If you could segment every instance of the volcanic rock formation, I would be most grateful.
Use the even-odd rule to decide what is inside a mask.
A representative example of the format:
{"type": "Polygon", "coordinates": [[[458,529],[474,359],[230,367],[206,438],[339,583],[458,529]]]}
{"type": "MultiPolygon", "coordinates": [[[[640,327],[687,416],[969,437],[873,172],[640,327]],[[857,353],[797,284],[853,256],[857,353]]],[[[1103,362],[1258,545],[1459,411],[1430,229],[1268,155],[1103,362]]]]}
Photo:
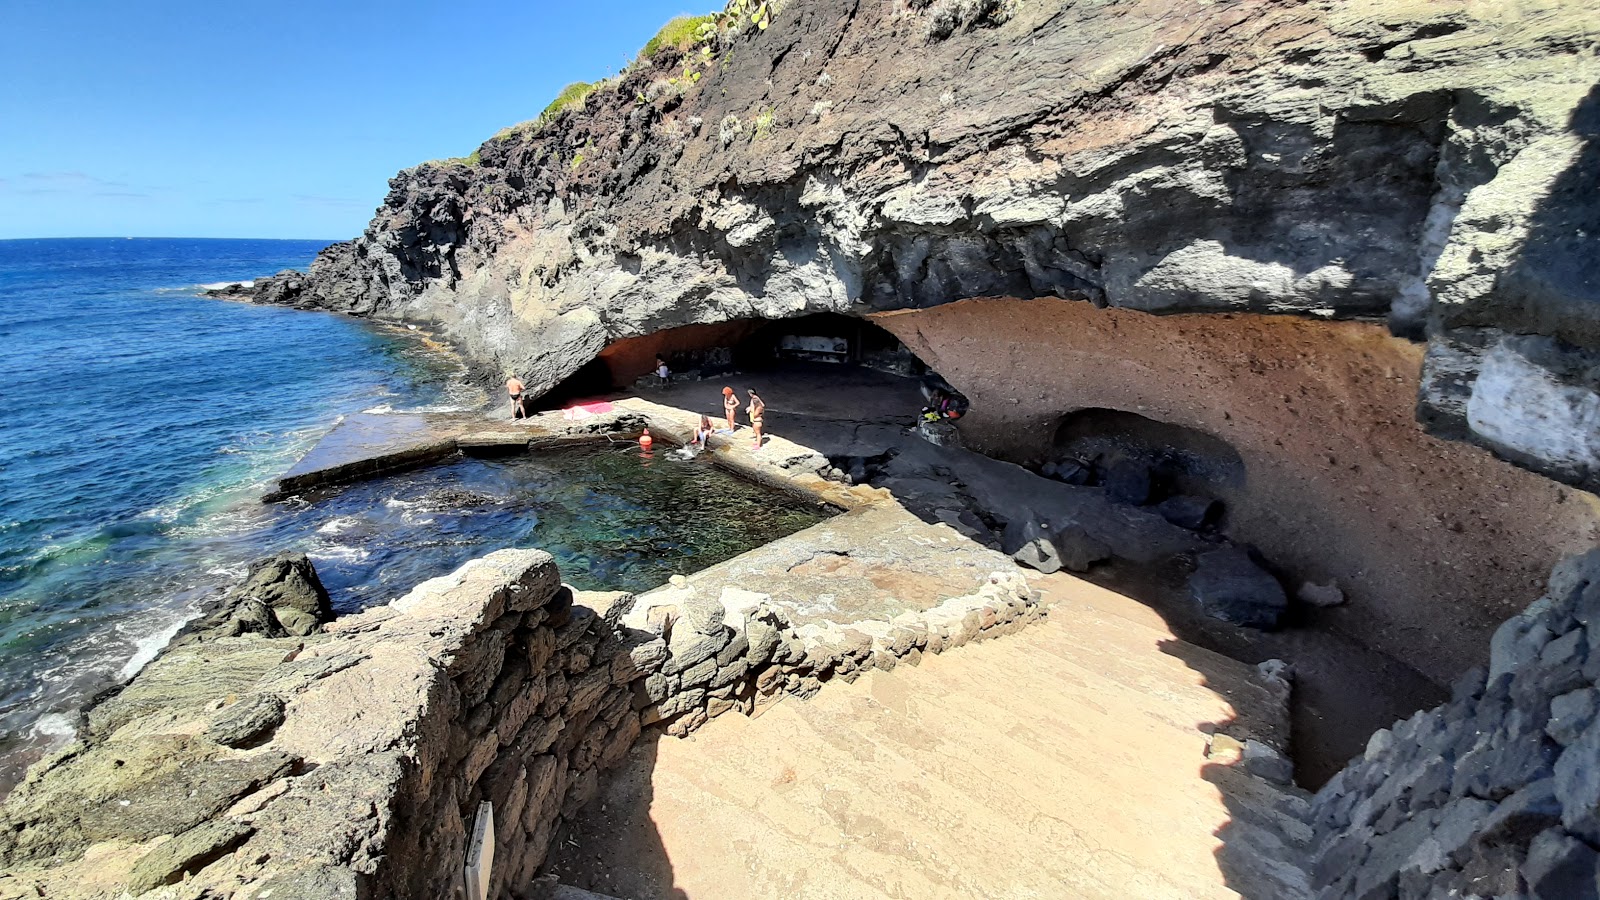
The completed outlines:
{"type": "Polygon", "coordinates": [[[326,249],[310,272],[262,281],[259,298],[439,324],[484,364],[517,370],[535,393],[553,386],[616,340],[687,323],[918,308],[976,296],[1059,297],[1152,312],[1247,310],[1324,317],[1386,317],[1396,333],[1429,338],[1421,417],[1436,432],[1477,442],[1525,466],[1592,490],[1600,476],[1600,284],[1592,236],[1600,226],[1595,135],[1600,123],[1594,16],[1583,2],[1355,2],[1121,3],[809,0],[776,5],[757,22],[739,2],[697,43],[659,49],[573,107],[498,134],[467,159],[404,170],[363,237],[326,249]]]}

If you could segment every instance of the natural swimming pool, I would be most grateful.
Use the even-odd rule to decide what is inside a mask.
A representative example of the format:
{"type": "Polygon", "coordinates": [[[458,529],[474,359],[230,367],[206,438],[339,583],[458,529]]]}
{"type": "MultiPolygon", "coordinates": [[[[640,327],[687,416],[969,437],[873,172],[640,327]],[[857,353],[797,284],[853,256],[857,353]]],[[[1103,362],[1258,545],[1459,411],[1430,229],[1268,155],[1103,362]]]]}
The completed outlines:
{"type": "Polygon", "coordinates": [[[641,591],[662,584],[673,574],[694,572],[822,521],[828,514],[821,506],[736,476],[705,459],[683,459],[661,451],[642,453],[631,443],[600,443],[490,459],[468,458],[355,485],[314,500],[293,500],[281,505],[273,530],[288,539],[279,545],[309,553],[338,610],[347,611],[390,600],[424,579],[447,573],[468,560],[505,547],[539,547],[555,556],[564,581],[580,589],[641,591]]]}

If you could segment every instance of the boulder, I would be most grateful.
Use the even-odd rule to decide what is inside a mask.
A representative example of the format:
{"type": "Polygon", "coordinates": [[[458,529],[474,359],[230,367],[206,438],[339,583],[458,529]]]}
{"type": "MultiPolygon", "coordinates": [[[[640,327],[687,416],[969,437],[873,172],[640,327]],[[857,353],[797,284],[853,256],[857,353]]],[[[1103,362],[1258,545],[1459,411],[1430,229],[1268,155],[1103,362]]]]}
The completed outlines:
{"type": "Polygon", "coordinates": [[[323,623],[331,621],[334,616],[329,596],[307,556],[302,553],[281,553],[253,564],[244,582],[231,595],[239,601],[253,600],[270,609],[278,625],[289,635],[303,636],[315,633],[323,623]]]}
{"type": "Polygon", "coordinates": [[[1150,501],[1154,489],[1150,466],[1131,460],[1122,460],[1112,464],[1105,473],[1104,485],[1107,495],[1113,502],[1138,506],[1146,504],[1150,501]]]}
{"type": "Polygon", "coordinates": [[[1057,572],[1062,568],[1062,562],[1059,554],[1051,541],[1041,538],[1030,542],[1012,556],[1018,563],[1046,574],[1057,572]]]}
{"type": "Polygon", "coordinates": [[[1222,507],[1220,501],[1204,497],[1189,495],[1180,495],[1170,497],[1156,505],[1155,509],[1166,521],[1183,528],[1198,531],[1213,525],[1220,518],[1222,507]]]}
{"type": "Polygon", "coordinates": [[[1008,520],[1002,535],[1002,551],[1008,555],[1013,555],[1022,550],[1024,546],[1036,540],[1047,537],[1045,530],[1037,520],[1031,517],[1019,518],[1008,520]]]}
{"type": "Polygon", "coordinates": [[[1309,606],[1322,607],[1330,607],[1342,605],[1346,599],[1341,589],[1332,581],[1325,585],[1306,580],[1297,590],[1296,597],[1299,601],[1309,606]]]}
{"type": "Polygon", "coordinates": [[[1245,550],[1234,546],[1202,554],[1199,558],[1197,568],[1188,583],[1191,595],[1207,615],[1235,624],[1267,630],[1276,628],[1288,604],[1287,596],[1276,579],[1258,565],[1245,550]]]}
{"type": "Polygon", "coordinates": [[[1071,571],[1080,573],[1088,571],[1093,565],[1110,559],[1113,555],[1108,545],[1094,537],[1081,527],[1075,525],[1066,527],[1056,534],[1054,541],[1062,566],[1071,571]]]}
{"type": "Polygon", "coordinates": [[[285,720],[285,704],[278,696],[271,694],[253,694],[224,709],[208,728],[206,735],[219,744],[235,748],[253,745],[272,732],[285,720]]]}
{"type": "Polygon", "coordinates": [[[188,627],[171,644],[176,647],[214,639],[246,634],[257,634],[272,638],[310,635],[335,618],[329,597],[306,554],[281,553],[253,563],[244,580],[228,592],[200,619],[188,627]]]}

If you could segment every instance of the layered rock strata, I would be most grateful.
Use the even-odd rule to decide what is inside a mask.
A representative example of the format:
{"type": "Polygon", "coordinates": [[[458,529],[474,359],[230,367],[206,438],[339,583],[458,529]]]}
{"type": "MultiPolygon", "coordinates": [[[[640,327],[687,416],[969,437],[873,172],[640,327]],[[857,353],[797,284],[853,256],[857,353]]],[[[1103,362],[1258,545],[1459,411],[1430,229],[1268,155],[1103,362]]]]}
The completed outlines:
{"type": "Polygon", "coordinates": [[[1519,463],[1592,490],[1600,463],[1600,386],[1593,380],[1600,314],[1592,237],[1600,223],[1595,176],[1596,20],[1581,0],[1309,3],[1257,0],[1225,4],[1010,2],[862,3],[853,0],[774,3],[759,29],[745,4],[732,4],[709,40],[644,57],[581,106],[496,135],[470,159],[402,171],[364,236],[325,250],[306,277],[295,273],[257,284],[256,298],[439,324],[483,364],[517,371],[535,394],[555,385],[615,341],[683,324],[928,307],[974,296],[1059,297],[1157,313],[1251,311],[1318,317],[1386,317],[1398,333],[1430,336],[1421,411],[1430,429],[1481,443],[1519,463]]]}

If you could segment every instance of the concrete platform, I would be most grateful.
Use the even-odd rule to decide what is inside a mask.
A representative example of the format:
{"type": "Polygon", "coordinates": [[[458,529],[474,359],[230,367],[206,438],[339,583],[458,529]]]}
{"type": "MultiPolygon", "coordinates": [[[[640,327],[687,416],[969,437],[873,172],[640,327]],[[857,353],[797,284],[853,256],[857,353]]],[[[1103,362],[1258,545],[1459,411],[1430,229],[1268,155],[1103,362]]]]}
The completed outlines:
{"type": "Polygon", "coordinates": [[[786,700],[756,718],[722,717],[687,740],[646,740],[560,843],[551,872],[560,882],[631,900],[755,900],[876,900],[887,898],[1250,898],[1286,900],[1309,896],[1302,879],[1305,794],[1269,784],[1207,753],[1212,730],[1267,738],[1288,725],[1252,668],[1179,642],[1133,602],[1064,575],[1042,580],[1054,605],[1048,622],[1007,637],[829,687],[809,702],[786,700]]]}

